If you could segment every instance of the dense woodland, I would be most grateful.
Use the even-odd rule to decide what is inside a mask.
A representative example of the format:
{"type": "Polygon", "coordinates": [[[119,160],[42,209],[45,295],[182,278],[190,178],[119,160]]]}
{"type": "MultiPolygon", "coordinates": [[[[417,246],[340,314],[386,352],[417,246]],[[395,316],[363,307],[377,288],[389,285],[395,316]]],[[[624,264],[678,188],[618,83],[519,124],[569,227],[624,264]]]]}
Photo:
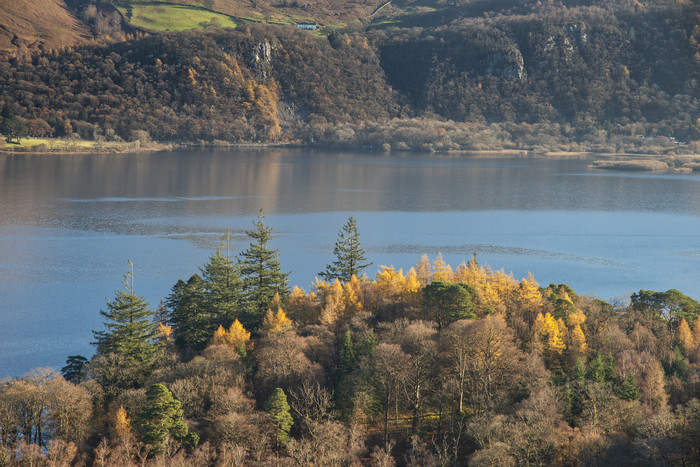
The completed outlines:
{"type": "Polygon", "coordinates": [[[227,236],[198,272],[177,282],[164,302],[154,310],[133,288],[134,267],[130,264],[122,286],[102,311],[105,329],[95,331],[94,357],[70,356],[60,374],[44,368],[0,384],[0,465],[327,465],[418,466],[445,465],[498,466],[553,465],[698,465],[700,460],[700,303],[676,290],[661,292],[640,290],[626,303],[611,303],[577,294],[564,283],[540,287],[531,276],[521,280],[478,263],[476,256],[453,270],[439,255],[431,262],[425,255],[407,273],[383,265],[372,278],[363,273],[369,269],[353,217],[341,228],[330,262],[310,291],[289,287],[277,253],[267,245],[273,233],[261,213],[248,234],[251,246],[239,253],[230,251],[227,236]]]}
{"type": "Polygon", "coordinates": [[[104,140],[150,140],[182,142],[282,142],[381,147],[385,150],[419,149],[423,150],[537,148],[577,150],[683,152],[697,151],[700,138],[700,14],[695,3],[658,1],[643,4],[622,2],[524,3],[477,15],[468,15],[469,5],[449,7],[463,15],[434,26],[423,16],[421,26],[393,23],[325,30],[325,36],[280,25],[241,25],[235,29],[146,34],[139,32],[103,37],[96,44],[15,54],[0,62],[0,130],[6,137],[16,134],[104,140]]]}

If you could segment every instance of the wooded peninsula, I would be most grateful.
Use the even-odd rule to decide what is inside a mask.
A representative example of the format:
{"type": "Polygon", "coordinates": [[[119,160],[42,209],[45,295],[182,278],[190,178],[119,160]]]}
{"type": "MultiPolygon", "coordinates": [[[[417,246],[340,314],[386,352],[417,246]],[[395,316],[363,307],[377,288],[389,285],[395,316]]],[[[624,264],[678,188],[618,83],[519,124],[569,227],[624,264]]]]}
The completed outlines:
{"type": "Polygon", "coordinates": [[[134,265],[129,263],[122,287],[101,311],[105,328],[94,331],[95,356],[71,355],[60,373],[44,368],[0,383],[0,461],[4,465],[317,465],[426,466],[449,465],[492,466],[557,465],[697,465],[700,460],[700,319],[700,303],[678,291],[640,291],[631,295],[629,303],[611,303],[575,293],[566,283],[540,287],[531,275],[521,280],[478,263],[476,255],[453,270],[439,255],[432,261],[425,255],[407,272],[382,265],[373,279],[362,273],[369,268],[353,217],[339,230],[331,261],[309,292],[288,285],[276,251],[267,245],[273,233],[261,213],[247,234],[251,245],[237,255],[231,252],[227,235],[198,272],[178,282],[155,310],[134,290],[134,265]]]}

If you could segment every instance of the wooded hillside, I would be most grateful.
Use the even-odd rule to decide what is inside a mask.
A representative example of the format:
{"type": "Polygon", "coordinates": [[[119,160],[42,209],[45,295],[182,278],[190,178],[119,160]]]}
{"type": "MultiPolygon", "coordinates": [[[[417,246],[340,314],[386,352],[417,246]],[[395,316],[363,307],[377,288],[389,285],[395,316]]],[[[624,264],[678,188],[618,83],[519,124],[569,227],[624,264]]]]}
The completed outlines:
{"type": "Polygon", "coordinates": [[[91,45],[50,50],[44,49],[0,62],[0,106],[19,119],[29,134],[129,140],[144,134],[161,141],[294,141],[403,149],[494,149],[513,148],[586,149],[609,152],[632,150],[669,153],[698,151],[695,142],[700,139],[700,14],[695,4],[657,2],[644,5],[609,4],[584,2],[580,5],[550,4],[522,4],[500,7],[497,14],[473,15],[477,4],[444,6],[464,14],[448,24],[405,28],[399,20],[348,29],[326,29],[323,34],[296,30],[293,26],[241,25],[234,29],[163,33],[117,32],[91,45]]]}

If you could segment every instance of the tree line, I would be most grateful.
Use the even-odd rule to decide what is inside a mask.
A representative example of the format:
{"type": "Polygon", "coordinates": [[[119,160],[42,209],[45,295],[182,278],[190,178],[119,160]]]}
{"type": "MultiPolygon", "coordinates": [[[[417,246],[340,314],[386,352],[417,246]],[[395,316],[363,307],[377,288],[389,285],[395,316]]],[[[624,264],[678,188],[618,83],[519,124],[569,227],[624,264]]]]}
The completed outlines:
{"type": "Polygon", "coordinates": [[[363,272],[370,266],[360,242],[357,224],[352,216],[339,232],[332,259],[310,291],[288,286],[277,251],[268,247],[272,232],[261,212],[247,233],[251,242],[246,250],[232,256],[226,236],[197,274],[176,283],[163,303],[154,310],[135,290],[131,263],[122,287],[102,312],[105,329],[94,331],[96,354],[91,358],[70,356],[60,374],[46,369],[0,383],[0,461],[5,465],[474,465],[694,465],[700,461],[700,402],[700,303],[674,289],[663,292],[640,290],[626,303],[611,303],[578,294],[564,283],[540,287],[531,275],[521,280],[478,263],[476,255],[453,270],[439,255],[432,261],[425,255],[407,272],[383,265],[372,279],[363,272]]]}

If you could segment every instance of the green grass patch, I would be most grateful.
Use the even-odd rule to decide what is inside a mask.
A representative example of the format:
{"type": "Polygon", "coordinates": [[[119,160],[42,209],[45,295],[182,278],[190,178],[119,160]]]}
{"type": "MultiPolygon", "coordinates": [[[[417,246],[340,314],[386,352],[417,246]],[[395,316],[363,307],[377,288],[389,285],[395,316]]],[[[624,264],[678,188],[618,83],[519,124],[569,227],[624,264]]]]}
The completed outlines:
{"type": "Polygon", "coordinates": [[[137,142],[115,141],[95,141],[83,140],[75,138],[37,138],[31,137],[22,139],[20,144],[12,143],[7,143],[4,138],[0,139],[0,153],[106,153],[121,153],[128,152],[166,149],[172,146],[152,142],[144,144],[137,142]]]}
{"type": "Polygon", "coordinates": [[[162,3],[153,3],[140,2],[116,6],[122,14],[133,26],[154,31],[177,31],[191,29],[213,28],[236,27],[236,22],[229,16],[196,7],[162,3]]]}
{"type": "Polygon", "coordinates": [[[50,140],[45,138],[22,138],[20,144],[12,143],[7,143],[4,137],[1,142],[2,145],[9,148],[27,148],[44,144],[48,145],[50,140]]]}

